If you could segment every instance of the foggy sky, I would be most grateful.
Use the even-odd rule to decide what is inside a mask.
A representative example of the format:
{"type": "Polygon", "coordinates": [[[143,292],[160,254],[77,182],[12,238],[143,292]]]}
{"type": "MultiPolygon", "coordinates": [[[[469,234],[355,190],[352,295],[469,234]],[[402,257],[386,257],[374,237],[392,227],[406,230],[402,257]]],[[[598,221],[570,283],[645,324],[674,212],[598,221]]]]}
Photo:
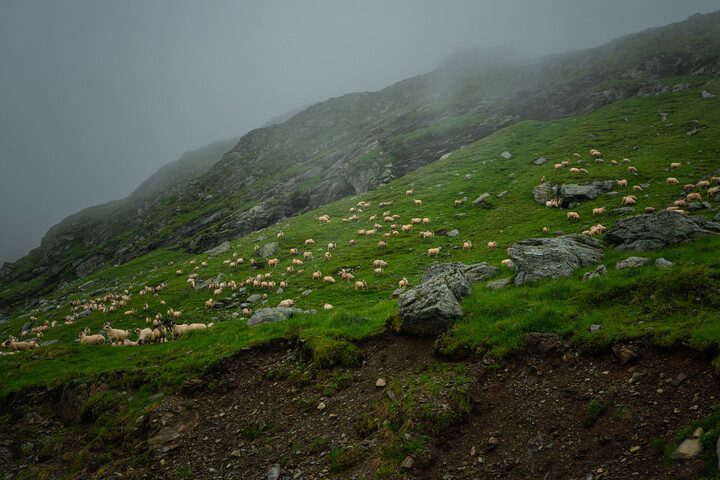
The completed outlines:
{"type": "Polygon", "coordinates": [[[48,228],[79,209],[125,197],[160,167],[184,153],[218,139],[236,137],[262,125],[272,117],[305,105],[355,91],[374,91],[434,68],[440,59],[458,48],[481,46],[509,46],[536,55],[597,46],[619,36],[683,20],[692,14],[718,10],[717,0],[436,0],[185,1],[177,0],[0,0],[0,262],[13,261],[37,246],[48,228]]]}

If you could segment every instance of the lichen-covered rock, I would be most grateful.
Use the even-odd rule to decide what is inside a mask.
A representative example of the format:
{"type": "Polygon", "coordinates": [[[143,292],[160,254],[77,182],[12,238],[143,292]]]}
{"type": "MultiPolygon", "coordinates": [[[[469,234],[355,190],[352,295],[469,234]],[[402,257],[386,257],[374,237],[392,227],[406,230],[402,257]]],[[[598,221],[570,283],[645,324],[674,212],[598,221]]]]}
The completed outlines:
{"type": "Polygon", "coordinates": [[[399,309],[401,320],[401,329],[410,334],[420,336],[429,336],[438,335],[444,331],[451,320],[462,317],[463,313],[461,303],[463,298],[470,293],[472,283],[486,280],[497,272],[497,268],[483,262],[471,265],[456,262],[452,263],[431,265],[426,271],[420,284],[400,294],[399,301],[399,309]]]}
{"type": "Polygon", "coordinates": [[[618,251],[645,251],[658,250],[706,235],[720,235],[720,223],[710,222],[701,217],[684,215],[670,210],[662,210],[654,214],[634,216],[618,220],[605,234],[606,243],[614,245],[618,251]]]}
{"type": "Polygon", "coordinates": [[[510,246],[508,256],[516,264],[515,285],[520,285],[545,278],[558,278],[570,276],[574,270],[601,263],[603,255],[603,248],[596,239],[584,235],[572,234],[554,238],[533,238],[514,243],[510,246]]]}
{"type": "Polygon", "coordinates": [[[263,308],[254,313],[247,322],[247,327],[254,327],[264,323],[268,323],[285,320],[298,313],[303,313],[303,310],[299,308],[278,307],[276,308],[263,308]]]}
{"type": "Polygon", "coordinates": [[[511,278],[504,278],[499,280],[489,281],[485,286],[486,288],[495,289],[501,289],[509,286],[513,284],[513,279],[511,278]]]}
{"type": "Polygon", "coordinates": [[[644,257],[631,256],[619,261],[615,265],[615,269],[619,270],[631,268],[636,268],[647,264],[650,262],[650,258],[644,257]]]}
{"type": "Polygon", "coordinates": [[[278,242],[273,242],[266,244],[258,250],[258,255],[263,258],[266,258],[271,256],[274,255],[278,247],[278,242]]]}

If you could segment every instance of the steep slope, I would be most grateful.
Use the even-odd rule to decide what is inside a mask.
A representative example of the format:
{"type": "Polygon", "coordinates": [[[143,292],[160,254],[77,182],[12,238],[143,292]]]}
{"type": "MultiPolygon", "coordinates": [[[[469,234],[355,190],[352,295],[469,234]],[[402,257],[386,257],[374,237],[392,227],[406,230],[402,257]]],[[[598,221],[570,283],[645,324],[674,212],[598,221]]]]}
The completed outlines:
{"type": "MultiPolygon", "coordinates": [[[[98,249],[102,243],[115,254],[103,259],[79,248],[76,239],[55,237],[56,242],[45,241],[57,251],[58,241],[68,253],[61,256],[66,263],[88,264],[88,268],[72,269],[53,275],[48,247],[35,254],[34,273],[46,278],[36,281],[47,290],[64,278],[74,278],[105,262],[123,262],[161,246],[175,245],[198,253],[286,218],[347,196],[368,191],[433,162],[445,154],[521,120],[549,120],[586,112],[625,98],[648,95],[699,85],[720,74],[720,12],[712,14],[696,15],[683,22],[631,35],[594,49],[516,63],[516,57],[503,62],[492,52],[462,52],[442,63],[435,71],[398,83],[378,92],[350,94],[311,106],[285,122],[248,133],[204,175],[186,189],[164,199],[153,213],[111,239],[90,239],[88,244],[98,249]]],[[[28,275],[27,263],[21,260],[12,269],[6,268],[0,280],[2,286],[28,275]]]]}
{"type": "MultiPolygon", "coordinates": [[[[629,255],[605,245],[606,276],[584,281],[585,268],[564,279],[494,290],[478,283],[462,305],[466,314],[437,339],[416,339],[394,334],[399,303],[390,297],[403,276],[416,286],[428,266],[439,262],[491,263],[502,280],[514,274],[500,263],[511,243],[531,237],[579,233],[597,222],[608,226],[647,207],[662,209],[690,191],[682,186],[720,175],[719,79],[702,87],[623,101],[581,116],[548,122],[521,121],[375,190],[340,200],[234,241],[212,256],[163,247],[122,265],[108,266],[63,288],[0,325],[0,339],[28,327],[58,321],[41,340],[62,342],[1,358],[0,408],[8,453],[0,457],[0,468],[19,477],[68,476],[85,479],[118,472],[130,477],[264,477],[277,462],[284,476],[345,478],[575,478],[607,472],[619,478],[710,478],[717,474],[715,448],[689,461],[671,461],[669,452],[702,425],[702,443],[714,447],[720,425],[715,403],[718,381],[710,361],[720,366],[717,312],[720,307],[720,237],[708,237],[655,252],[641,252],[652,261],[643,267],[618,271],[611,266],[629,255]],[[171,307],[183,321],[215,325],[168,342],[127,348],[76,344],[73,340],[86,326],[94,334],[109,319],[117,329],[145,328],[145,317],[168,316],[171,307]],[[532,197],[543,176],[554,185],[624,179],[630,184],[574,206],[581,220],[568,222],[565,209],[547,208],[532,197]],[[243,310],[274,306],[287,298],[308,314],[249,328],[243,310]],[[393,228],[381,218],[384,211],[399,215],[398,224],[425,216],[435,237],[421,240],[417,230],[384,237],[393,228]],[[279,266],[270,268],[254,249],[276,241],[279,266]],[[264,289],[245,282],[259,274],[289,285],[264,289]],[[637,206],[623,206],[620,197],[632,191],[632,185],[641,186],[637,206]],[[628,348],[639,357],[623,364],[609,347],[628,348]],[[368,283],[365,290],[339,279],[343,270],[368,283]],[[553,166],[565,159],[590,171],[584,174],[553,166]],[[290,248],[314,254],[300,266],[290,248]],[[389,262],[381,275],[373,271],[374,258],[389,262]],[[336,278],[335,284],[312,279],[314,271],[336,278]],[[675,263],[667,270],[653,266],[662,257],[675,263]],[[590,148],[602,150],[604,163],[595,163],[590,148]],[[437,259],[426,255],[430,247],[442,247],[437,259]],[[357,233],[380,224],[374,237],[357,233]],[[591,213],[603,205],[607,209],[600,217],[591,213]],[[34,456],[28,443],[43,446],[34,456]],[[330,241],[337,245],[325,259],[330,241]],[[469,239],[476,248],[460,248],[469,239]],[[665,182],[671,174],[680,185],[665,182]],[[472,202],[486,192],[485,202],[472,202]],[[343,222],[353,212],[360,218],[343,222]],[[327,213],[330,223],[317,221],[327,213]]],[[[716,217],[720,199],[703,191],[694,216],[716,217]]]]}

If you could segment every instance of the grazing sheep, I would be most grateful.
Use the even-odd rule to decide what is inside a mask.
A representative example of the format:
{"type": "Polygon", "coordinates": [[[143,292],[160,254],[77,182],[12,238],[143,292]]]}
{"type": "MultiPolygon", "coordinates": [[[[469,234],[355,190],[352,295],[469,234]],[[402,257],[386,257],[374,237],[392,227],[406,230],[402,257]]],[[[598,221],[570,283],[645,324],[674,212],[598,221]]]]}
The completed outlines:
{"type": "Polygon", "coordinates": [[[429,224],[430,223],[430,219],[426,217],[422,219],[422,223],[425,225],[429,224]]]}
{"type": "Polygon", "coordinates": [[[709,180],[713,183],[720,184],[720,177],[716,177],[714,176],[709,180]]]}
{"type": "Polygon", "coordinates": [[[568,212],[567,215],[567,220],[574,219],[579,219],[580,218],[578,213],[576,212],[568,212]]]}
{"type": "Polygon", "coordinates": [[[681,199],[682,200],[677,200],[673,202],[673,206],[680,208],[683,207],[687,207],[687,203],[686,201],[681,199]]]}
{"type": "Polygon", "coordinates": [[[350,238],[349,243],[350,246],[358,244],[356,243],[358,242],[354,239],[351,239],[350,238]]]}
{"type": "Polygon", "coordinates": [[[403,277],[398,283],[399,288],[405,288],[409,286],[409,282],[406,277],[403,277]]]}
{"type": "Polygon", "coordinates": [[[617,180],[616,183],[618,187],[626,187],[627,185],[627,180],[625,179],[620,179],[622,180],[617,180]]]}
{"type": "Polygon", "coordinates": [[[691,192],[686,196],[686,200],[692,201],[694,200],[701,201],[702,199],[700,194],[696,192],[691,192]]]}
{"type": "Polygon", "coordinates": [[[122,343],[130,334],[129,330],[116,329],[112,328],[111,322],[106,322],[103,327],[107,334],[108,338],[111,342],[111,344],[118,343],[122,343]]]}
{"type": "Polygon", "coordinates": [[[286,300],[282,300],[278,305],[278,307],[292,307],[296,304],[295,300],[291,299],[284,299],[286,300]]]}
{"type": "Polygon", "coordinates": [[[491,241],[487,243],[487,245],[489,250],[495,248],[497,248],[497,244],[496,241],[491,241]]]}
{"type": "Polygon", "coordinates": [[[638,185],[633,185],[633,191],[639,192],[643,191],[642,187],[638,185]]]}
{"type": "Polygon", "coordinates": [[[700,191],[701,190],[704,188],[708,188],[710,184],[710,182],[706,180],[704,180],[697,183],[697,187],[700,191]]]}
{"type": "Polygon", "coordinates": [[[618,163],[618,162],[614,160],[611,160],[610,164],[614,166],[619,164],[618,163]]]}
{"type": "Polygon", "coordinates": [[[632,205],[636,204],[637,201],[635,197],[631,195],[630,196],[626,196],[622,198],[622,202],[621,200],[622,205],[632,205]]]}
{"type": "Polygon", "coordinates": [[[645,213],[648,214],[655,212],[656,209],[653,207],[645,207],[644,210],[645,213]]]}
{"type": "Polygon", "coordinates": [[[401,230],[405,233],[412,232],[413,228],[413,225],[411,224],[407,224],[409,225],[403,225],[401,226],[401,230]]]}
{"type": "Polygon", "coordinates": [[[416,199],[414,199],[414,205],[419,206],[423,205],[422,204],[422,200],[416,199]]]}
{"type": "Polygon", "coordinates": [[[560,169],[564,166],[563,165],[562,163],[556,163],[558,164],[554,164],[554,169],[560,169]]]}
{"type": "Polygon", "coordinates": [[[389,264],[386,262],[382,260],[374,260],[373,263],[373,267],[375,268],[380,267],[384,268],[388,266],[389,264]]]}
{"type": "Polygon", "coordinates": [[[318,217],[318,221],[321,223],[325,223],[330,222],[330,218],[329,215],[325,215],[318,217]]]}
{"type": "Polygon", "coordinates": [[[578,153],[573,153],[573,158],[578,159],[582,158],[580,157],[582,156],[578,153]]]}
{"type": "Polygon", "coordinates": [[[378,241],[378,248],[387,247],[387,241],[378,241]]]}
{"type": "Polygon", "coordinates": [[[211,297],[210,299],[205,302],[205,308],[207,309],[211,309],[214,307],[215,303],[211,297]]]}
{"type": "Polygon", "coordinates": [[[154,339],[154,334],[152,329],[148,328],[140,329],[139,328],[134,331],[138,336],[138,341],[137,341],[139,345],[143,345],[153,343],[154,339]]]}
{"type": "Polygon", "coordinates": [[[330,304],[329,303],[325,303],[323,307],[325,310],[329,310],[333,308],[334,307],[330,304]]]}
{"type": "Polygon", "coordinates": [[[574,167],[573,167],[569,169],[569,173],[574,174],[579,173],[579,169],[574,167]]]}
{"type": "Polygon", "coordinates": [[[549,233],[550,231],[549,227],[543,227],[542,230],[543,233],[549,233]]]}
{"type": "Polygon", "coordinates": [[[284,236],[284,233],[283,232],[279,232],[276,237],[278,240],[284,236]]]}
{"type": "MultiPolygon", "coordinates": [[[[80,343],[86,345],[104,345],[106,341],[105,337],[101,334],[89,335],[89,328],[84,329],[86,330],[79,332],[78,336],[80,339],[80,343]]],[[[21,343],[26,343],[25,341],[21,343]]]]}
{"type": "Polygon", "coordinates": [[[715,187],[708,189],[707,193],[709,197],[710,196],[713,196],[720,192],[720,187],[715,187]]]}
{"type": "Polygon", "coordinates": [[[279,262],[279,259],[277,258],[272,258],[274,259],[269,259],[267,262],[268,266],[273,267],[274,267],[278,266],[279,262]]]}
{"type": "Polygon", "coordinates": [[[179,276],[183,275],[183,270],[179,269],[177,270],[175,271],[177,272],[175,272],[177,276],[179,276]]]}
{"type": "Polygon", "coordinates": [[[356,291],[360,289],[365,290],[367,287],[366,281],[364,279],[363,281],[359,281],[355,282],[355,289],[356,291]]]}
{"type": "Polygon", "coordinates": [[[305,245],[311,245],[315,244],[315,242],[314,240],[310,238],[311,239],[306,239],[305,241],[305,245]]]}
{"type": "Polygon", "coordinates": [[[626,158],[624,158],[622,159],[623,163],[630,163],[630,159],[626,158]]]}
{"type": "Polygon", "coordinates": [[[676,163],[672,163],[670,164],[670,168],[673,169],[680,168],[681,164],[682,163],[678,162],[676,163]]]}
{"type": "Polygon", "coordinates": [[[680,183],[679,182],[676,178],[672,177],[668,177],[666,180],[666,183],[667,185],[674,184],[676,185],[680,183]]]}
{"type": "Polygon", "coordinates": [[[460,206],[463,202],[463,200],[455,200],[454,202],[454,206],[460,206]]]}
{"type": "Polygon", "coordinates": [[[414,192],[414,189],[409,189],[411,190],[406,190],[405,192],[405,196],[412,196],[414,192]]]}
{"type": "Polygon", "coordinates": [[[637,172],[636,167],[632,166],[630,166],[627,168],[627,172],[635,172],[635,173],[637,172]]]}
{"type": "Polygon", "coordinates": [[[427,253],[428,255],[428,257],[431,257],[433,255],[435,255],[435,257],[438,257],[441,247],[436,247],[438,248],[430,248],[427,253]]]}
{"type": "Polygon", "coordinates": [[[313,272],[312,277],[313,280],[318,280],[322,279],[322,274],[320,270],[313,272]]]}
{"type": "Polygon", "coordinates": [[[331,276],[324,276],[322,280],[324,284],[325,283],[329,283],[333,284],[336,283],[335,279],[331,276]]]}
{"type": "Polygon", "coordinates": [[[335,242],[328,243],[328,247],[327,245],[328,250],[332,250],[334,251],[336,247],[336,242],[335,242]]]}
{"type": "Polygon", "coordinates": [[[366,229],[365,234],[366,238],[368,236],[375,235],[376,231],[376,229],[370,229],[372,230],[367,230],[366,229]]]}
{"type": "Polygon", "coordinates": [[[422,219],[420,218],[412,218],[411,220],[411,224],[413,225],[417,225],[421,223],[422,221],[422,219]]]}
{"type": "Polygon", "coordinates": [[[604,213],[606,208],[604,205],[603,207],[597,208],[593,208],[592,216],[598,215],[600,215],[604,213]]]}
{"type": "Polygon", "coordinates": [[[381,267],[374,269],[374,275],[382,275],[384,271],[385,270],[381,267]]]}
{"type": "Polygon", "coordinates": [[[313,259],[313,255],[312,252],[303,252],[303,258],[307,260],[311,260],[313,259]]]}
{"type": "Polygon", "coordinates": [[[471,241],[467,241],[463,243],[463,250],[468,250],[472,249],[472,245],[471,241]]]}
{"type": "Polygon", "coordinates": [[[601,164],[605,162],[602,159],[598,158],[596,159],[595,160],[595,164],[601,164]]]}
{"type": "Polygon", "coordinates": [[[248,308],[243,308],[242,312],[242,316],[251,316],[252,314],[252,309],[248,308]]]}

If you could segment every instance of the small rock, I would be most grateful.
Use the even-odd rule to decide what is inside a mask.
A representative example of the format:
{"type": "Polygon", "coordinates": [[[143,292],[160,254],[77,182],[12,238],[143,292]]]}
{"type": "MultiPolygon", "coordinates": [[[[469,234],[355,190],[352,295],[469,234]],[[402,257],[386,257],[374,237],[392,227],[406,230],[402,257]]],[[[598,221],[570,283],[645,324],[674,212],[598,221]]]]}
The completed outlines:
{"type": "Polygon", "coordinates": [[[650,262],[650,258],[646,257],[641,257],[631,256],[623,260],[619,261],[615,264],[615,270],[620,270],[630,268],[636,268],[644,265],[650,262]]]}
{"type": "Polygon", "coordinates": [[[697,456],[701,452],[703,448],[702,444],[698,438],[694,438],[692,439],[686,439],[672,454],[672,459],[686,459],[691,458],[697,456]]]}
{"type": "Polygon", "coordinates": [[[715,96],[716,95],[712,94],[706,90],[703,90],[701,93],[702,98],[707,99],[715,97],[715,96]]]}
{"type": "Polygon", "coordinates": [[[446,236],[452,237],[456,237],[459,235],[459,231],[456,229],[454,229],[446,233],[446,236]]]}
{"type": "Polygon", "coordinates": [[[671,267],[675,264],[663,258],[658,258],[655,263],[656,268],[661,268],[666,269],[671,267]]]}
{"type": "Polygon", "coordinates": [[[324,402],[320,402],[317,406],[317,410],[321,411],[326,409],[326,404],[324,402]]]}
{"type": "Polygon", "coordinates": [[[499,155],[506,159],[508,159],[512,158],[512,156],[509,151],[504,151],[499,155]]]}
{"type": "Polygon", "coordinates": [[[481,195],[475,200],[474,199],[473,204],[476,204],[484,202],[490,197],[490,194],[486,192],[481,195]]]}
{"type": "Polygon", "coordinates": [[[542,157],[535,159],[532,163],[535,165],[542,165],[547,162],[547,158],[543,157],[542,157]]]}
{"type": "Polygon", "coordinates": [[[465,178],[469,180],[469,178],[470,180],[472,176],[471,174],[467,174],[466,173],[465,178]]]}
{"type": "Polygon", "coordinates": [[[401,465],[401,468],[404,469],[411,469],[414,463],[414,459],[411,457],[409,456],[405,458],[401,465]]]}
{"type": "Polygon", "coordinates": [[[590,328],[590,332],[597,332],[600,330],[601,326],[597,324],[593,324],[588,328],[590,328]]]}
{"type": "Polygon", "coordinates": [[[312,290],[308,290],[310,289],[303,291],[302,294],[304,296],[306,296],[310,294],[311,292],[312,294],[312,290]]]}
{"type": "Polygon", "coordinates": [[[276,464],[268,470],[267,475],[267,480],[278,480],[280,475],[280,469],[279,465],[276,464]]]}
{"type": "Polygon", "coordinates": [[[513,284],[513,279],[511,278],[505,278],[503,279],[502,279],[491,281],[486,284],[486,288],[495,289],[501,289],[509,286],[513,284]]]}
{"type": "Polygon", "coordinates": [[[497,194],[497,198],[501,198],[502,197],[508,193],[508,191],[504,191],[497,194]]]}
{"type": "Polygon", "coordinates": [[[622,364],[625,364],[639,357],[640,355],[636,348],[632,346],[628,345],[613,345],[612,350],[615,355],[622,364]]]}
{"type": "Polygon", "coordinates": [[[632,454],[637,452],[641,450],[641,447],[639,446],[634,446],[630,448],[629,452],[632,454]]]}
{"type": "Polygon", "coordinates": [[[378,378],[376,382],[375,386],[381,388],[386,386],[386,382],[385,379],[381,378],[378,378]]]}

